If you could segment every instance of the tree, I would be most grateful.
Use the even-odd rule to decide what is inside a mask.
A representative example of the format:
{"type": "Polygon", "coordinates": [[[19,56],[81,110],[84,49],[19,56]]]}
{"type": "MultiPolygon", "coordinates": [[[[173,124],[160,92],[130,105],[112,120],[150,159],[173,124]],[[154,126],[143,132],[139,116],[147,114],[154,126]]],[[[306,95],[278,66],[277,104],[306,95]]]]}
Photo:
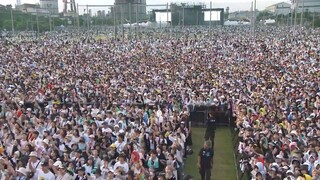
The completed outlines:
{"type": "Polygon", "coordinates": [[[268,19],[270,18],[274,18],[274,16],[271,12],[267,11],[262,11],[260,12],[259,12],[256,18],[256,21],[260,22],[258,21],[268,19]]]}

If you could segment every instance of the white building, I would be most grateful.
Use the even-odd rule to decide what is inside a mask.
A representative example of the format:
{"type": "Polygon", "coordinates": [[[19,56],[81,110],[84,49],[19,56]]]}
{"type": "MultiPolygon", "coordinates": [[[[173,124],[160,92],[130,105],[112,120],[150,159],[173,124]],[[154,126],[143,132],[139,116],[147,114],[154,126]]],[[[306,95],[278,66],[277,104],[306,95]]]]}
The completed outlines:
{"type": "Polygon", "coordinates": [[[303,9],[304,12],[315,12],[320,13],[320,0],[294,0],[292,6],[293,10],[294,9],[296,8],[298,13],[301,13],[303,9]]]}
{"type": "Polygon", "coordinates": [[[38,4],[28,4],[24,3],[26,4],[22,4],[18,6],[16,6],[16,9],[25,13],[31,13],[33,15],[37,15],[44,16],[49,15],[49,11],[45,9],[41,9],[38,4]]]}
{"type": "Polygon", "coordinates": [[[58,5],[58,0],[40,0],[40,7],[41,9],[45,9],[49,11],[52,14],[59,14],[58,5]]]}
{"type": "Polygon", "coordinates": [[[267,7],[266,10],[274,14],[275,15],[288,15],[290,13],[291,9],[291,4],[284,2],[279,2],[281,3],[274,4],[270,6],[267,7]]]}
{"type": "Polygon", "coordinates": [[[21,5],[21,0],[16,0],[16,4],[17,6],[21,5]]]}

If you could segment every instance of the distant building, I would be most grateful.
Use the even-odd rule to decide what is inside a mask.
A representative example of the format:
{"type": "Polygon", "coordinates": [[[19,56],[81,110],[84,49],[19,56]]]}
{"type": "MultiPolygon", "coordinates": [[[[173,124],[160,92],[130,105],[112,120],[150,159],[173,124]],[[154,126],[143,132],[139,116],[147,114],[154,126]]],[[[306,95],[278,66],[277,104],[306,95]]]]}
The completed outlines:
{"type": "Polygon", "coordinates": [[[111,8],[112,14],[115,14],[116,20],[119,23],[123,22],[124,24],[129,22],[131,19],[131,23],[142,21],[146,19],[146,0],[115,0],[114,7],[115,8],[111,8]]]}
{"type": "Polygon", "coordinates": [[[304,1],[298,0],[300,1],[295,0],[292,5],[292,9],[297,9],[297,12],[300,13],[302,12],[302,8],[304,12],[315,12],[320,13],[320,0],[302,0],[304,1]]]}
{"type": "Polygon", "coordinates": [[[40,7],[41,9],[45,9],[51,13],[52,14],[59,14],[58,5],[58,0],[40,0],[40,7]]]}
{"type": "Polygon", "coordinates": [[[281,3],[274,4],[270,6],[268,6],[265,10],[270,12],[275,15],[288,15],[291,11],[291,4],[284,2],[279,2],[281,3]]]}
{"type": "Polygon", "coordinates": [[[24,4],[17,6],[16,5],[16,9],[25,13],[31,13],[33,15],[37,15],[37,14],[41,16],[42,15],[49,15],[49,11],[46,9],[41,9],[39,5],[40,4],[30,4],[24,3],[24,4]]]}
{"type": "Polygon", "coordinates": [[[17,6],[21,5],[21,0],[16,0],[16,6],[17,6]]]}

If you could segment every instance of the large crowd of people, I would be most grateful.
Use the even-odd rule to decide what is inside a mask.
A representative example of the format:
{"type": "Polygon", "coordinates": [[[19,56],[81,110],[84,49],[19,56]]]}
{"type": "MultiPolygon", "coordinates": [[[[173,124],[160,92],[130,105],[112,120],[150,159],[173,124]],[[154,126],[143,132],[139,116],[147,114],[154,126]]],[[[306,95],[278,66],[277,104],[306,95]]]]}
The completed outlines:
{"type": "Polygon", "coordinates": [[[0,153],[0,179],[60,180],[111,179],[183,179],[183,171],[184,161],[192,144],[189,115],[195,105],[216,105],[230,111],[235,118],[241,141],[239,151],[243,156],[243,171],[250,171],[252,179],[296,178],[315,179],[320,177],[319,145],[320,129],[319,113],[320,103],[320,76],[319,72],[320,43],[319,30],[299,29],[292,31],[287,27],[257,27],[256,38],[251,37],[249,27],[221,27],[214,29],[209,33],[207,28],[186,28],[178,30],[184,36],[175,36],[170,33],[157,33],[158,29],[136,39],[109,39],[97,40],[86,35],[87,40],[76,33],[69,39],[70,34],[47,34],[34,41],[0,42],[1,103],[0,136],[1,140],[0,153]]]}

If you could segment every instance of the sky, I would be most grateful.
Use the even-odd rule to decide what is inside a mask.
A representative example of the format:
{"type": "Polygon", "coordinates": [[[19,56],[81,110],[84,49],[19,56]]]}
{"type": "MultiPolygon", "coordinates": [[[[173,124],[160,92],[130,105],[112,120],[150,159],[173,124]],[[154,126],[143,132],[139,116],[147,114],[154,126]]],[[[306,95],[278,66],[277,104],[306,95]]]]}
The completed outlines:
{"type": "MultiPolygon", "coordinates": [[[[228,7],[230,8],[230,12],[233,12],[241,10],[250,10],[252,0],[211,0],[213,8],[224,8],[228,7]]],[[[210,0],[192,0],[194,1],[186,0],[147,0],[147,5],[156,4],[164,4],[172,2],[174,3],[185,2],[191,4],[196,4],[203,3],[207,5],[207,7],[210,7],[210,0]]],[[[112,5],[114,2],[114,0],[76,0],[76,2],[80,5],[112,5]]],[[[283,2],[290,2],[290,0],[257,0],[257,8],[258,10],[262,10],[266,7],[276,3],[283,2]]],[[[16,0],[0,0],[0,4],[7,5],[5,4],[10,4],[14,5],[16,4],[16,0]]],[[[21,0],[21,3],[37,3],[40,1],[38,0],[21,0]]],[[[62,11],[63,7],[63,0],[58,0],[59,4],[59,11],[62,11]]],[[[155,8],[161,8],[161,7],[153,7],[155,8]]],[[[81,9],[80,12],[81,14],[81,9]]]]}

